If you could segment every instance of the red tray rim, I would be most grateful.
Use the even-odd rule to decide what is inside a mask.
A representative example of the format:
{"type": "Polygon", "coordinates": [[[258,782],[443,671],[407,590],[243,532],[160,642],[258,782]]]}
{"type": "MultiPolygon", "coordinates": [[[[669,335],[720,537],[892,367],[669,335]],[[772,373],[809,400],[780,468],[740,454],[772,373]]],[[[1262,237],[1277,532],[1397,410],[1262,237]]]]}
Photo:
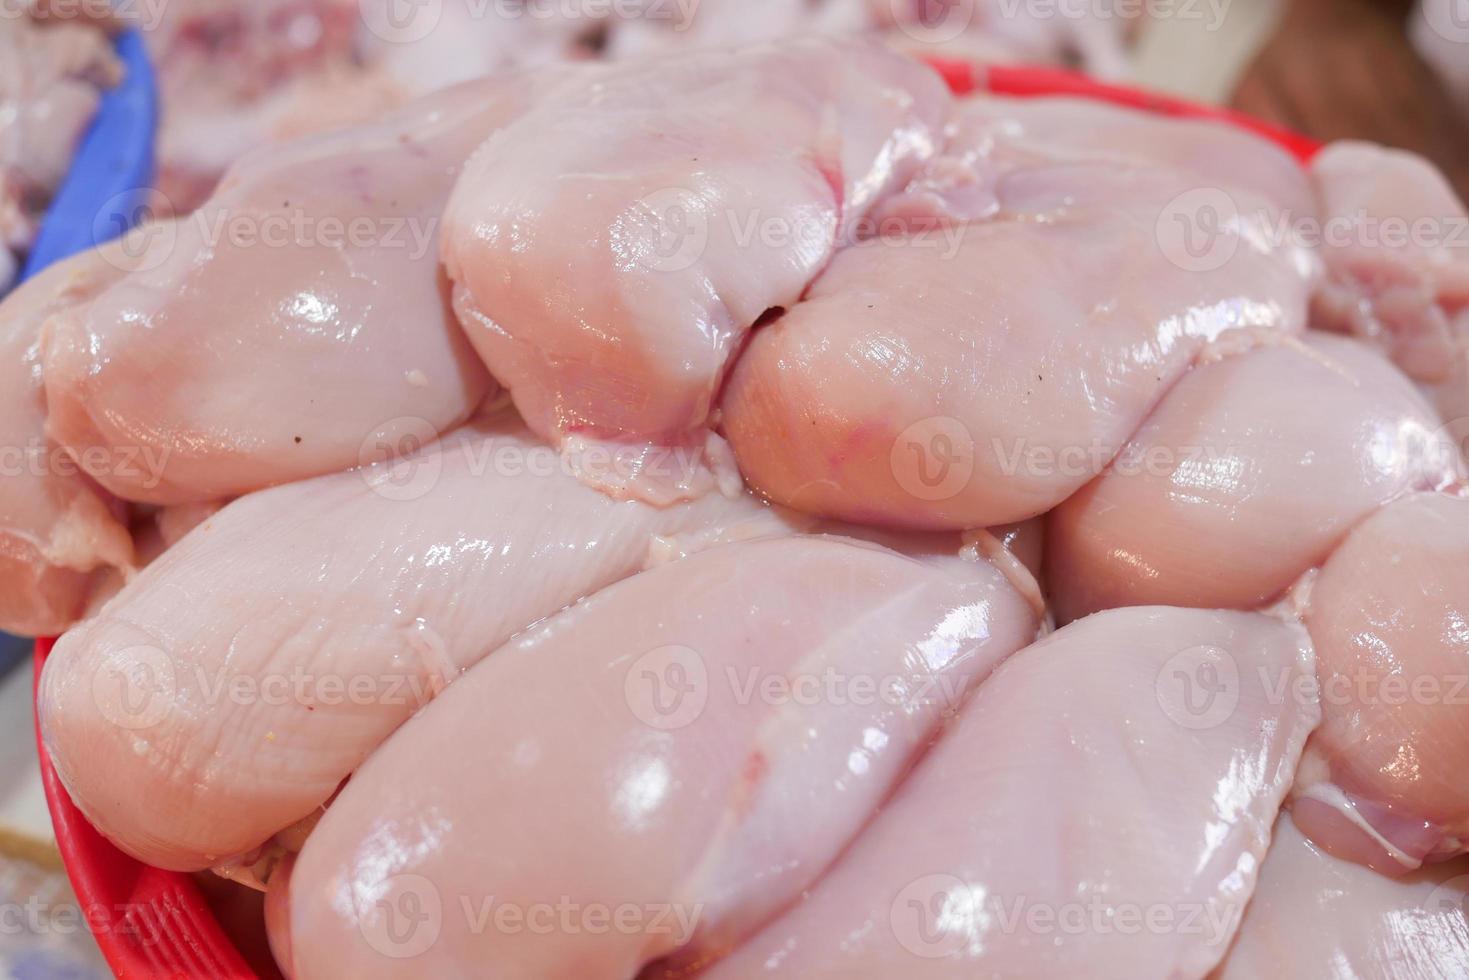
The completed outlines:
{"type": "MultiPolygon", "coordinates": [[[[149,867],[121,852],[94,829],[70,799],[51,763],[41,736],[38,711],[36,735],[41,774],[61,856],[75,892],[104,957],[117,976],[126,980],[173,980],[184,977],[206,977],[244,980],[256,977],[226,935],[190,875],[149,867]]],[[[1304,164],[1320,150],[1321,143],[1236,112],[1130,87],[1100,82],[1073,71],[1040,67],[984,65],[960,60],[926,59],[957,95],[980,91],[1009,96],[1078,96],[1180,118],[1211,119],[1247,130],[1281,146],[1304,164]]],[[[37,640],[34,659],[36,685],[54,640],[37,640]]]]}

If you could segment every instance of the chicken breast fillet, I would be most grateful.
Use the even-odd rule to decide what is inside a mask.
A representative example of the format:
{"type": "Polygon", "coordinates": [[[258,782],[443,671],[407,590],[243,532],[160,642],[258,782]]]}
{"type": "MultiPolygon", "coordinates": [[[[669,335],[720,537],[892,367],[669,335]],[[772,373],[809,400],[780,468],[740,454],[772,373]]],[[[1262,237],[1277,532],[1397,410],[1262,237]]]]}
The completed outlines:
{"type": "MultiPolygon", "coordinates": [[[[54,266],[24,284],[0,304],[0,556],[0,629],[26,635],[54,635],[78,618],[103,579],[119,580],[133,569],[134,556],[125,507],[93,481],[45,432],[46,404],[41,372],[44,322],[56,311],[93,295],[122,273],[99,252],[90,252],[54,266]]],[[[134,454],[93,454],[93,467],[105,469],[135,468],[143,479],[155,461],[134,454]]]]}
{"type": "MultiPolygon", "coordinates": [[[[445,210],[443,253],[465,329],[495,376],[510,389],[530,428],[569,451],[597,440],[701,446],[719,382],[746,332],[768,309],[791,305],[878,199],[901,185],[938,145],[951,100],[935,73],[873,40],[811,37],[740,49],[702,51],[595,69],[573,76],[483,145],[466,167],[445,210]]],[[[653,483],[609,488],[616,493],[668,497],[695,491],[653,483]]]]}
{"type": "Polygon", "coordinates": [[[1269,854],[1261,868],[1257,889],[1226,961],[1210,980],[1362,980],[1369,977],[1397,980],[1455,980],[1469,974],[1469,862],[1461,860],[1436,865],[1398,881],[1323,852],[1304,837],[1284,813],[1276,824],[1269,854]]]}
{"type": "Polygon", "coordinates": [[[60,639],[41,678],[38,704],[45,743],[68,791],[96,827],[131,855],[155,866],[186,871],[243,859],[279,830],[312,815],[386,736],[468,667],[520,630],[597,589],[633,573],[661,553],[702,546],[701,538],[783,531],[786,525],[753,499],[715,496],[665,510],[614,501],[578,482],[517,420],[503,416],[468,427],[412,458],[251,494],[204,521],[89,620],[60,639]]]}
{"type": "Polygon", "coordinates": [[[1469,264],[1469,213],[1444,175],[1428,161],[1408,152],[1347,140],[1327,146],[1312,162],[1312,174],[1322,201],[1321,251],[1328,275],[1313,304],[1319,324],[1367,337],[1382,345],[1401,367],[1430,390],[1443,417],[1461,424],[1460,439],[1469,436],[1469,264]]]}
{"type": "Polygon", "coordinates": [[[1311,591],[1306,620],[1318,653],[1324,721],[1309,750],[1292,806],[1297,825],[1314,840],[1338,854],[1393,874],[1469,851],[1469,789],[1461,775],[1469,747],[1469,498],[1420,493],[1387,506],[1354,530],[1325,564],[1311,591]]]}
{"type": "Polygon", "coordinates": [[[976,99],[962,106],[945,153],[875,214],[875,235],[837,254],[798,306],[755,333],[732,373],[723,398],[723,429],[751,486],[787,506],[853,521],[927,529],[977,527],[1023,519],[1050,510],[1100,472],[1209,342],[1231,327],[1283,333],[1303,329],[1313,266],[1298,248],[1272,242],[1265,230],[1291,188],[1274,149],[1241,134],[1216,140],[1246,161],[1229,193],[1213,185],[1218,174],[1189,169],[1168,121],[1132,122],[1139,132],[1130,155],[1104,139],[1047,138],[1076,111],[1066,102],[1044,114],[1000,100],[976,99]],[[1209,218],[1206,252],[1196,257],[1175,230],[1176,218],[1202,222],[1221,195],[1236,216],[1209,218]],[[1143,140],[1150,126],[1166,135],[1143,140]],[[1268,159],[1251,167],[1251,153],[1268,159]]]}
{"type": "Polygon", "coordinates": [[[272,880],[272,893],[288,890],[288,915],[277,914],[273,945],[299,980],[350,972],[353,976],[635,977],[646,964],[671,955],[694,962],[723,951],[814,883],[974,687],[998,662],[1034,637],[1037,615],[994,566],[973,558],[931,556],[920,560],[847,538],[796,537],[728,545],[652,570],[601,592],[495,653],[405,727],[357,773],[313,832],[286,882],[272,880]],[[563,912],[576,920],[616,911],[616,928],[557,926],[563,912]],[[404,930],[398,907],[425,901],[434,914],[404,930]],[[522,927],[498,927],[502,908],[526,915],[522,927]]]}
{"type": "Polygon", "coordinates": [[[453,319],[437,260],[437,222],[454,177],[472,149],[519,110],[535,88],[531,79],[500,79],[445,91],[372,125],[266,149],[240,161],[201,210],[175,223],[148,224],[130,236],[139,267],[87,303],[53,319],[44,364],[50,434],[85,463],[89,450],[131,447],[165,457],[161,479],[146,483],[114,473],[91,472],[97,481],[125,499],[161,504],[207,501],[355,466],[373,457],[379,446],[411,448],[415,439],[447,431],[465,419],[493,385],[453,319]]]}
{"type": "Polygon", "coordinates": [[[1102,613],[1073,624],[1014,656],[981,687],[959,718],[832,870],[793,909],[703,975],[713,980],[764,978],[994,978],[1132,980],[1201,978],[1223,958],[1252,892],[1273,824],[1319,710],[1308,684],[1313,667],[1309,641],[1301,628],[1255,614],[1150,608],[1102,613]]]}
{"type": "Polygon", "coordinates": [[[1329,555],[1346,533],[1385,503],[1416,491],[1441,489],[1466,476],[1458,447],[1442,431],[1436,414],[1407,377],[1373,349],[1348,338],[1313,332],[1302,342],[1249,347],[1251,337],[1224,337],[1218,359],[1195,368],[1176,385],[1105,473],[1050,514],[1048,572],[1058,616],[1064,622],[1108,607],[1164,603],[1181,606],[1251,609],[1267,604],[1329,555]],[[1230,351],[1232,340],[1245,344],[1244,351],[1230,351]]]}

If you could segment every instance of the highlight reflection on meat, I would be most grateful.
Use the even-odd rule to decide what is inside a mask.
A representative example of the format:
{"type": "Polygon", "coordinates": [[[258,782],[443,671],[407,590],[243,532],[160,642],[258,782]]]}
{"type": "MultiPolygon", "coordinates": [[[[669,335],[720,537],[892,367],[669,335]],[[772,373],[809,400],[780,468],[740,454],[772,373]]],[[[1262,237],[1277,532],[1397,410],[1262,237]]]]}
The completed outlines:
{"type": "Polygon", "coordinates": [[[65,786],[96,826],[129,853],[166,868],[209,869],[263,891],[273,951],[291,976],[812,977],[1457,977],[1469,974],[1462,860],[1469,851],[1469,797],[1463,790],[1469,556],[1459,262],[1454,248],[1367,244],[1365,223],[1464,211],[1421,161],[1356,144],[1329,148],[1309,167],[1244,131],[1066,99],[951,98],[925,66],[870,39],[821,37],[469,82],[375,124],[262,151],[242,161],[201,215],[279,215],[284,199],[315,217],[414,215],[434,231],[429,252],[208,243],[179,218],[169,253],[103,250],[59,267],[0,304],[4,432],[74,464],[0,481],[0,627],[65,631],[40,679],[40,727],[65,786]],[[142,449],[169,451],[145,482],[108,462],[142,449]],[[666,251],[668,204],[708,232],[666,251]],[[1344,215],[1345,240],[1312,241],[1300,228],[1344,215]]]}

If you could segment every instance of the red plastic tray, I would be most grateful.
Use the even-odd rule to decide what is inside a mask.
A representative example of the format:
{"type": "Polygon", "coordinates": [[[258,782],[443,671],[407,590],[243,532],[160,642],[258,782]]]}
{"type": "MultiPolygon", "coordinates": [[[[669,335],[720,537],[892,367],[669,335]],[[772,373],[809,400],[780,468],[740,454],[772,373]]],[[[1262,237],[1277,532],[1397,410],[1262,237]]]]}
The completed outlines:
{"type": "MultiPolygon", "coordinates": [[[[221,978],[252,978],[256,976],[230,941],[190,875],[147,867],[114,848],[88,823],[65,793],[41,742],[37,731],[42,776],[60,851],[73,886],[102,951],[115,973],[126,980],[192,977],[221,978]]],[[[1101,83],[1076,73],[1045,68],[988,66],[936,59],[930,62],[957,94],[983,90],[1011,96],[1080,96],[1176,117],[1214,119],[1252,131],[1281,145],[1304,163],[1321,148],[1317,142],[1231,111],[1129,88],[1101,83]]],[[[53,641],[43,639],[36,644],[35,665],[37,679],[53,641]]]]}
{"type": "MultiPolygon", "coordinates": [[[[57,842],[81,910],[107,961],[118,977],[134,980],[150,978],[251,978],[256,977],[224,933],[190,875],[151,868],[120,852],[89,824],[64,790],[41,739],[38,714],[36,731],[40,768],[57,842]]],[[[54,640],[37,640],[35,655],[35,681],[38,686],[42,667],[54,640]]]]}

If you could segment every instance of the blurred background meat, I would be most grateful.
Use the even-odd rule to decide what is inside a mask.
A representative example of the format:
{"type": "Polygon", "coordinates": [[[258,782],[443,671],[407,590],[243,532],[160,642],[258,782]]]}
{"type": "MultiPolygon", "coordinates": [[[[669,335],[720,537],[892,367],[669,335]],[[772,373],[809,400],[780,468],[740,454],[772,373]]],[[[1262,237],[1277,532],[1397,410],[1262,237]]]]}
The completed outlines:
{"type": "Polygon", "coordinates": [[[748,43],[799,34],[879,32],[898,47],[988,61],[1072,64],[1111,78],[1127,73],[1127,44],[1136,34],[1139,18],[1046,16],[992,0],[933,5],[916,0],[629,0],[619,4],[507,0],[491,3],[456,0],[402,8],[393,0],[272,0],[244,5],[233,0],[172,0],[147,38],[160,72],[164,108],[159,186],[174,209],[186,212],[201,203],[230,161],[253,146],[361,121],[384,109],[445,86],[490,73],[589,58],[627,59],[672,49],[748,43]]]}
{"type": "Polygon", "coordinates": [[[116,83],[121,72],[102,24],[77,20],[49,22],[38,16],[21,0],[0,0],[0,295],[15,278],[19,255],[29,246],[48,201],[67,172],[78,141],[95,112],[102,89],[116,83]]]}

